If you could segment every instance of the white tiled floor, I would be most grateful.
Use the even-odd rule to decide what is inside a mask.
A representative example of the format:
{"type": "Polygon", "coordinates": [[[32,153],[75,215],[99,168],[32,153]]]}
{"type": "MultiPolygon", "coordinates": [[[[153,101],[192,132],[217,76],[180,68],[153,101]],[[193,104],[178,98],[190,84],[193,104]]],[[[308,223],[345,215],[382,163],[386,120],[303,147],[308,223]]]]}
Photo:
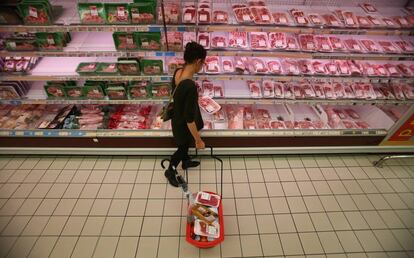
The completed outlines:
{"type": "MultiPolygon", "coordinates": [[[[375,155],[356,155],[306,156],[268,156],[224,157],[224,183],[223,208],[225,216],[225,240],[221,246],[203,250],[195,248],[185,241],[186,202],[180,190],[167,184],[159,164],[163,157],[53,156],[0,156],[0,257],[122,257],[165,257],[169,258],[241,257],[414,257],[414,160],[391,160],[382,168],[374,168],[370,162],[379,158],[375,155]]],[[[203,190],[219,191],[216,184],[219,173],[213,160],[204,157],[201,168],[189,171],[190,188],[194,191],[203,190]]]]}

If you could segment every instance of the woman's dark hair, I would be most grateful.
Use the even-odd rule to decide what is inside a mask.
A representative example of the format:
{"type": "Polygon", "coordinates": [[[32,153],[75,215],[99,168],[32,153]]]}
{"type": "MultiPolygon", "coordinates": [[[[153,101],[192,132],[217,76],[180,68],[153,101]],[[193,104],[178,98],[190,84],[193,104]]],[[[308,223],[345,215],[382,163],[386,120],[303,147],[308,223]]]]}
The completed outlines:
{"type": "Polygon", "coordinates": [[[200,59],[203,60],[206,58],[207,52],[202,45],[199,44],[193,41],[188,43],[187,43],[185,47],[184,58],[185,63],[188,64],[193,64],[196,60],[200,59]]]}

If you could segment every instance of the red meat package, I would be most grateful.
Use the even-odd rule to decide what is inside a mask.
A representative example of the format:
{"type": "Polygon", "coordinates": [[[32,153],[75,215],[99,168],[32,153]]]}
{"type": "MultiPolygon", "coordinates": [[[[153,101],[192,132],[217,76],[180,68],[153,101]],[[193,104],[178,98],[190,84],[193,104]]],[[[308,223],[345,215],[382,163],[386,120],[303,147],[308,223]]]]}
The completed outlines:
{"type": "Polygon", "coordinates": [[[283,69],[285,74],[290,75],[299,75],[300,73],[298,66],[298,64],[295,60],[291,59],[284,59],[282,62],[283,69]]]}
{"type": "Polygon", "coordinates": [[[413,84],[410,85],[405,83],[403,84],[402,85],[402,90],[406,98],[412,100],[414,99],[414,88],[413,84]]]}
{"type": "Polygon", "coordinates": [[[360,99],[375,99],[376,96],[373,90],[373,88],[371,84],[367,83],[353,83],[352,86],[353,91],[355,95],[355,98],[360,99]]]}
{"type": "Polygon", "coordinates": [[[209,49],[210,47],[210,33],[208,32],[199,32],[198,35],[198,43],[204,47],[205,49],[209,49]]]}
{"type": "Polygon", "coordinates": [[[355,95],[352,89],[351,85],[347,84],[343,84],[343,88],[345,93],[345,98],[348,99],[354,99],[355,97],[355,95]]]}
{"type": "Polygon", "coordinates": [[[388,71],[385,67],[384,65],[380,64],[376,64],[373,66],[375,70],[377,75],[382,77],[386,77],[389,76],[389,72],[388,71]]]}
{"type": "Polygon", "coordinates": [[[230,31],[229,36],[228,46],[232,48],[239,48],[244,49],[248,48],[248,43],[247,32],[231,32],[230,31]]]}
{"type": "Polygon", "coordinates": [[[391,18],[384,18],[382,19],[384,23],[385,23],[387,27],[395,28],[399,28],[400,27],[399,24],[398,24],[391,18]]]}
{"type": "Polygon", "coordinates": [[[317,35],[319,36],[315,36],[316,46],[317,50],[320,52],[332,52],[333,50],[332,45],[331,47],[330,41],[328,37],[317,35]]]}
{"type": "Polygon", "coordinates": [[[346,98],[346,94],[345,92],[344,85],[341,83],[332,83],[333,90],[335,94],[337,99],[342,99],[346,98]]]}
{"type": "Polygon", "coordinates": [[[227,35],[224,33],[213,33],[211,36],[211,47],[214,48],[225,48],[228,46],[228,42],[227,35]]]}
{"type": "Polygon", "coordinates": [[[366,17],[370,20],[369,21],[374,25],[372,26],[379,27],[384,27],[386,25],[384,21],[380,18],[376,16],[375,16],[370,15],[366,17]]]}
{"type": "Polygon", "coordinates": [[[223,72],[226,73],[234,73],[235,71],[234,63],[233,62],[233,58],[231,57],[222,57],[222,64],[223,72]]]}
{"type": "Polygon", "coordinates": [[[313,87],[315,93],[315,97],[319,99],[325,99],[325,94],[323,88],[323,83],[315,83],[314,82],[313,87]]]}
{"type": "Polygon", "coordinates": [[[394,96],[395,96],[397,100],[405,100],[405,98],[402,85],[401,83],[392,83],[391,86],[392,90],[393,88],[394,96]]]}
{"type": "Polygon", "coordinates": [[[228,122],[228,129],[237,130],[243,129],[244,107],[231,106],[227,106],[227,110],[228,122]]]}
{"type": "Polygon", "coordinates": [[[294,82],[290,84],[290,88],[293,89],[293,92],[296,99],[304,99],[305,97],[304,91],[303,90],[301,86],[298,82],[294,82]]]}
{"type": "Polygon", "coordinates": [[[362,68],[359,63],[358,63],[354,60],[348,60],[347,63],[349,67],[350,71],[350,75],[355,76],[362,76],[362,70],[363,72],[362,68]]]}
{"type": "Polygon", "coordinates": [[[359,27],[364,28],[368,28],[373,26],[373,25],[370,20],[367,16],[356,16],[357,22],[358,20],[359,27]]]}
{"type": "Polygon", "coordinates": [[[400,52],[396,46],[390,41],[381,40],[377,42],[381,48],[383,52],[388,53],[398,53],[400,52]]]}
{"type": "Polygon", "coordinates": [[[268,73],[268,69],[266,64],[263,59],[259,58],[252,58],[251,61],[250,61],[253,73],[260,74],[264,74],[268,73]]]}
{"type": "Polygon", "coordinates": [[[320,61],[315,60],[313,61],[312,62],[312,66],[315,74],[318,75],[327,75],[326,67],[325,67],[324,63],[320,61]]]}
{"type": "Polygon", "coordinates": [[[402,63],[401,63],[397,65],[398,69],[400,72],[402,76],[406,77],[410,77],[414,76],[414,71],[413,71],[406,65],[402,63]]]}
{"type": "Polygon", "coordinates": [[[381,98],[381,100],[386,99],[385,95],[383,93],[380,89],[380,88],[375,85],[373,85],[374,92],[376,96],[376,99],[380,100],[381,98]]]}
{"type": "Polygon", "coordinates": [[[257,128],[260,129],[271,129],[270,122],[268,119],[260,119],[258,120],[257,121],[257,128]]]}
{"type": "Polygon", "coordinates": [[[334,89],[332,85],[333,84],[328,83],[324,83],[323,86],[323,88],[326,100],[327,99],[336,99],[336,95],[334,91],[334,89]]]}
{"type": "Polygon", "coordinates": [[[378,87],[378,88],[381,92],[385,99],[395,100],[396,99],[391,88],[390,88],[388,84],[383,84],[379,86],[378,87]]]}
{"type": "Polygon", "coordinates": [[[250,10],[250,9],[247,5],[243,4],[235,4],[233,5],[233,9],[237,22],[240,23],[249,23],[253,21],[254,19],[254,17],[250,10]]]}
{"type": "Polygon", "coordinates": [[[282,121],[276,120],[272,120],[274,121],[270,121],[270,125],[272,129],[286,129],[285,123],[282,121]]]}
{"type": "Polygon", "coordinates": [[[309,22],[304,13],[304,12],[297,9],[291,9],[289,10],[297,25],[305,26],[309,25],[309,22]]]}
{"type": "Polygon", "coordinates": [[[281,12],[273,12],[272,15],[274,22],[277,25],[284,25],[286,26],[290,24],[289,19],[287,13],[281,12]]]}
{"type": "Polygon", "coordinates": [[[286,34],[282,32],[273,32],[269,33],[269,38],[270,48],[275,49],[286,49],[287,47],[287,45],[286,34]]]}
{"type": "Polygon", "coordinates": [[[395,77],[401,77],[402,75],[399,71],[396,65],[392,64],[388,64],[390,63],[384,65],[384,66],[390,76],[395,77]]]}
{"type": "Polygon", "coordinates": [[[274,97],[279,99],[283,99],[285,97],[284,88],[284,87],[283,83],[279,82],[273,82],[274,93],[274,97]]]}
{"type": "Polygon", "coordinates": [[[196,23],[196,19],[197,13],[196,9],[194,5],[189,5],[184,7],[182,15],[182,22],[187,24],[196,23]]]}
{"type": "Polygon", "coordinates": [[[313,52],[317,50],[315,42],[314,35],[310,34],[303,34],[299,35],[299,40],[301,47],[302,50],[304,51],[308,51],[313,52]]]}
{"type": "Polygon", "coordinates": [[[312,64],[313,63],[309,60],[305,59],[303,60],[299,60],[298,63],[299,69],[301,74],[304,75],[312,75],[314,74],[314,70],[312,64]]]}
{"type": "Polygon", "coordinates": [[[214,87],[212,82],[207,80],[206,80],[202,82],[202,96],[205,96],[214,97],[214,87]]]}
{"type": "Polygon", "coordinates": [[[399,26],[403,28],[407,28],[411,26],[409,22],[405,17],[400,16],[397,16],[393,17],[393,19],[399,26]]]}
{"type": "Polygon", "coordinates": [[[250,39],[251,49],[256,50],[267,50],[269,49],[268,34],[265,32],[251,32],[250,35],[250,39]]]}
{"type": "Polygon", "coordinates": [[[342,15],[344,22],[345,26],[348,27],[358,27],[358,23],[356,18],[353,12],[343,11],[342,10],[342,15]]]}
{"type": "Polygon", "coordinates": [[[328,75],[332,75],[334,76],[339,75],[338,68],[335,62],[336,61],[330,61],[326,63],[325,64],[325,70],[326,70],[328,75]]]}
{"type": "Polygon", "coordinates": [[[360,44],[357,40],[351,38],[344,40],[345,44],[345,45],[349,51],[353,52],[362,53],[363,51],[363,50],[360,44]]]}
{"type": "Polygon", "coordinates": [[[249,81],[247,82],[250,92],[250,96],[253,98],[262,98],[262,94],[261,89],[260,82],[254,81],[249,81]]]}
{"type": "Polygon", "coordinates": [[[212,18],[213,16],[212,23],[217,24],[228,24],[229,20],[229,16],[227,12],[225,11],[219,10],[215,10],[213,13],[212,18]]]}
{"type": "MultiPolygon", "coordinates": [[[[164,8],[165,20],[167,24],[175,24],[179,23],[179,21],[180,9],[178,4],[169,2],[170,3],[164,2],[164,8]]],[[[162,10],[161,5],[158,10],[158,22],[162,23],[163,21],[163,19],[162,10]]]]}
{"type": "Polygon", "coordinates": [[[286,83],[284,83],[283,86],[284,97],[287,99],[293,99],[293,100],[295,99],[295,95],[294,92],[293,87],[290,87],[292,86],[286,83]]]}
{"type": "Polygon", "coordinates": [[[342,25],[342,23],[340,21],[335,15],[331,14],[326,14],[322,15],[322,16],[325,21],[325,24],[332,27],[341,27],[342,25]]]}
{"type": "Polygon", "coordinates": [[[279,60],[271,60],[267,62],[267,64],[269,71],[271,74],[275,74],[277,75],[282,73],[282,68],[281,64],[279,60]]]}
{"type": "Polygon", "coordinates": [[[211,9],[209,8],[199,8],[197,14],[198,12],[198,23],[201,24],[209,24],[211,21],[211,9]]]}
{"type": "Polygon", "coordinates": [[[204,67],[205,73],[210,74],[217,74],[221,73],[220,62],[219,57],[217,56],[207,56],[205,62],[204,67]]]}
{"type": "Polygon", "coordinates": [[[299,51],[300,49],[296,36],[293,34],[289,34],[291,35],[287,35],[286,39],[287,43],[287,47],[286,50],[293,51],[299,51]]]}
{"type": "Polygon", "coordinates": [[[377,11],[377,10],[372,4],[366,3],[362,3],[364,4],[360,4],[360,6],[365,12],[370,13],[376,13],[377,11]]]}
{"type": "Polygon", "coordinates": [[[395,44],[399,47],[402,52],[408,53],[412,53],[414,52],[414,48],[413,44],[410,43],[410,42],[403,40],[399,40],[401,41],[395,41],[395,44]]]}
{"type": "Polygon", "coordinates": [[[300,86],[304,94],[304,97],[307,99],[311,99],[316,97],[316,93],[315,93],[313,88],[311,84],[309,83],[301,83],[301,85],[300,86]]]}
{"type": "Polygon", "coordinates": [[[215,113],[221,109],[221,106],[210,97],[208,96],[202,96],[198,101],[200,107],[206,112],[210,114],[214,114],[215,113]]]}
{"type": "Polygon", "coordinates": [[[235,62],[235,66],[236,72],[241,73],[249,72],[249,63],[247,57],[243,57],[238,56],[234,57],[235,62]]]}
{"type": "Polygon", "coordinates": [[[198,192],[196,198],[196,202],[202,205],[213,207],[218,207],[220,203],[220,196],[215,194],[204,192],[198,192]]]}
{"type": "Polygon", "coordinates": [[[360,119],[361,119],[361,118],[357,112],[354,109],[348,108],[344,110],[346,114],[347,115],[353,119],[357,120],[360,119]]]}
{"type": "Polygon", "coordinates": [[[223,98],[224,96],[224,90],[223,83],[221,82],[215,82],[213,83],[214,89],[214,97],[217,98],[223,98]]]}
{"type": "Polygon", "coordinates": [[[319,14],[315,13],[310,13],[312,14],[308,14],[308,17],[309,19],[312,24],[312,25],[317,26],[321,26],[325,24],[324,20],[322,18],[319,14]]]}
{"type": "Polygon", "coordinates": [[[249,120],[245,119],[243,122],[243,128],[249,130],[255,130],[256,128],[256,120],[252,119],[253,120],[249,120]]]}
{"type": "Polygon", "coordinates": [[[187,43],[195,41],[194,42],[198,41],[197,40],[197,37],[195,32],[183,32],[183,44],[184,48],[187,44],[187,43]]]}
{"type": "Polygon", "coordinates": [[[268,25],[273,24],[272,16],[268,8],[264,6],[254,6],[249,8],[254,18],[254,20],[255,24],[264,25],[268,25]]]}
{"type": "Polygon", "coordinates": [[[374,65],[367,62],[366,62],[364,63],[363,64],[364,74],[368,76],[379,76],[378,71],[375,70],[374,65]]]}
{"type": "Polygon", "coordinates": [[[262,84],[263,97],[266,98],[274,98],[275,96],[274,88],[274,84],[273,81],[269,80],[264,80],[262,84]]]}
{"type": "Polygon", "coordinates": [[[349,66],[347,62],[348,61],[340,60],[335,60],[335,62],[338,68],[339,75],[344,76],[352,75],[351,74],[350,68],[349,66]]]}
{"type": "Polygon", "coordinates": [[[363,39],[360,41],[367,51],[373,53],[377,53],[381,52],[380,48],[374,41],[367,39],[363,39]]]}
{"type": "Polygon", "coordinates": [[[334,52],[340,52],[347,51],[346,47],[341,38],[334,36],[329,36],[329,38],[330,44],[334,52]]]}

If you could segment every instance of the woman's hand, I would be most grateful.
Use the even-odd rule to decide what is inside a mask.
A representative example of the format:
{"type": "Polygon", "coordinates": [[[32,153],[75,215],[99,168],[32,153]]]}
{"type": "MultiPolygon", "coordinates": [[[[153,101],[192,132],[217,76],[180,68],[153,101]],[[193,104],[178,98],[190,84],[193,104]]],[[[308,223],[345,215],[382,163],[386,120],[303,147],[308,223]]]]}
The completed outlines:
{"type": "Polygon", "coordinates": [[[199,140],[196,140],[195,145],[196,145],[196,149],[205,149],[205,145],[204,141],[200,138],[199,140]]]}

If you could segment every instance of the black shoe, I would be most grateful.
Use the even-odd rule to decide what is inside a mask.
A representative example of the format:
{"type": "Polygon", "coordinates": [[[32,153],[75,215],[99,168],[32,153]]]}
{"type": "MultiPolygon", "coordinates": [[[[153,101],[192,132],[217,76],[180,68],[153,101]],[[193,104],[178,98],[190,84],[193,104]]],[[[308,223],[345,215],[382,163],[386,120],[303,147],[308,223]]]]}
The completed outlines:
{"type": "Polygon", "coordinates": [[[168,180],[171,185],[175,187],[179,187],[179,182],[178,182],[176,177],[177,173],[175,170],[171,169],[167,169],[164,174],[165,176],[168,180]]]}
{"type": "Polygon", "coordinates": [[[201,163],[197,161],[187,160],[186,161],[182,161],[182,169],[186,170],[186,169],[199,166],[200,164],[201,163]]]}

